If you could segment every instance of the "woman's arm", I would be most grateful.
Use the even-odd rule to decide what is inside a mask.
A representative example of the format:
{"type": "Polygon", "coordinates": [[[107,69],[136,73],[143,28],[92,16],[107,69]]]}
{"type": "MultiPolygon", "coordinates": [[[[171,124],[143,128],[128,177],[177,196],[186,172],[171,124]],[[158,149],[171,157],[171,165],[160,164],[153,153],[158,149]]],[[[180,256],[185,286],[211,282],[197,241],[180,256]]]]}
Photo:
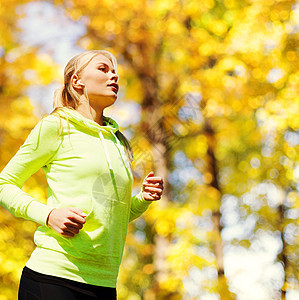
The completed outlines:
{"type": "Polygon", "coordinates": [[[142,213],[146,211],[149,206],[152,202],[144,199],[142,193],[142,188],[139,193],[131,198],[131,205],[129,222],[139,217],[142,213]]]}
{"type": "Polygon", "coordinates": [[[160,199],[163,192],[164,187],[163,186],[163,179],[160,177],[154,177],[154,172],[151,171],[145,178],[143,182],[141,191],[136,195],[131,198],[131,206],[129,222],[135,219],[141,215],[142,213],[146,211],[149,205],[152,201],[156,201],[160,199]]]}
{"type": "Polygon", "coordinates": [[[40,202],[28,194],[21,190],[26,180],[35,173],[42,167],[46,165],[52,160],[60,145],[62,139],[58,137],[58,118],[50,115],[40,120],[30,133],[26,140],[15,155],[9,162],[0,174],[0,205],[7,209],[15,216],[34,221],[42,225],[46,225],[47,218],[50,212],[53,208],[46,205],[40,202]]]}

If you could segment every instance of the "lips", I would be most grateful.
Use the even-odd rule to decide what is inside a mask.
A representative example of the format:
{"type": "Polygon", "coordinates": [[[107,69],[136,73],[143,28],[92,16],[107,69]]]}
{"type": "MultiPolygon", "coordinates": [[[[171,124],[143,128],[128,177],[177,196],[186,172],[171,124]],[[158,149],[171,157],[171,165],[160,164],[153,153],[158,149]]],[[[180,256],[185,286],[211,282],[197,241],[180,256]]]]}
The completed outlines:
{"type": "Polygon", "coordinates": [[[114,83],[107,85],[113,87],[116,91],[117,93],[119,88],[119,87],[117,83],[114,83]]]}

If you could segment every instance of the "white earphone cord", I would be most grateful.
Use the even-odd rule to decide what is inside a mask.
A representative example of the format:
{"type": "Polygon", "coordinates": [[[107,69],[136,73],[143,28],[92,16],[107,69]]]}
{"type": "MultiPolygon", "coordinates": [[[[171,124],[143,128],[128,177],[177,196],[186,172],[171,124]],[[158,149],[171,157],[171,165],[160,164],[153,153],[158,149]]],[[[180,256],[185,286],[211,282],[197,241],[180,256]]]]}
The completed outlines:
{"type": "Polygon", "coordinates": [[[82,85],[84,85],[83,89],[84,93],[85,96],[88,101],[90,114],[91,118],[93,119],[93,118],[92,114],[91,109],[89,98],[87,92],[87,88],[85,84],[82,85]]]}

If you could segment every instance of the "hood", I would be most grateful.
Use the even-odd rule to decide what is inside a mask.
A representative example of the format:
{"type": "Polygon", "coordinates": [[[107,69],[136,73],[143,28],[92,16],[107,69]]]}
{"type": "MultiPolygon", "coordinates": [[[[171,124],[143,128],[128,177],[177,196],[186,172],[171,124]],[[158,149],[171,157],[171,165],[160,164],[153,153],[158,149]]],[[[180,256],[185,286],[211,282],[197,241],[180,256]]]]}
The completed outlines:
{"type": "Polygon", "coordinates": [[[77,111],[73,109],[66,107],[61,107],[55,111],[62,117],[66,119],[70,120],[74,123],[86,128],[87,129],[92,131],[95,132],[103,131],[110,132],[112,131],[114,133],[119,130],[119,127],[116,121],[109,117],[103,116],[103,124],[102,126],[93,120],[86,118],[77,111]]]}
{"type": "MultiPolygon", "coordinates": [[[[114,172],[112,167],[111,158],[107,149],[104,135],[112,135],[116,141],[115,145],[117,148],[126,171],[129,178],[132,178],[132,173],[131,168],[129,164],[128,159],[122,148],[123,147],[115,133],[120,129],[116,121],[109,117],[103,116],[103,124],[102,126],[93,120],[86,118],[75,110],[70,108],[64,107],[60,107],[54,112],[59,114],[63,118],[72,122],[84,128],[93,132],[97,132],[102,143],[104,150],[106,158],[107,163],[110,170],[110,174],[113,184],[115,180],[114,172]]],[[[116,184],[114,184],[115,191],[117,196],[118,194],[116,184]]]]}

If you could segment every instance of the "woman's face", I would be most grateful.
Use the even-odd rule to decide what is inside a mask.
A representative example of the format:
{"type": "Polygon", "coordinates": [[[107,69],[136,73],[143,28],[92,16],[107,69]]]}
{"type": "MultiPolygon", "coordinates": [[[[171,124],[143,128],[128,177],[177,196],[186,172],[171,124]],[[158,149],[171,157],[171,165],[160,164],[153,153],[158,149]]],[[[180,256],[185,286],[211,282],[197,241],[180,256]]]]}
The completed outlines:
{"type": "Polygon", "coordinates": [[[89,100],[95,104],[100,105],[106,107],[113,104],[117,98],[118,89],[119,89],[117,82],[118,80],[118,75],[114,72],[116,72],[110,59],[103,55],[97,54],[82,71],[80,75],[80,82],[84,84],[88,94],[89,100]]]}

